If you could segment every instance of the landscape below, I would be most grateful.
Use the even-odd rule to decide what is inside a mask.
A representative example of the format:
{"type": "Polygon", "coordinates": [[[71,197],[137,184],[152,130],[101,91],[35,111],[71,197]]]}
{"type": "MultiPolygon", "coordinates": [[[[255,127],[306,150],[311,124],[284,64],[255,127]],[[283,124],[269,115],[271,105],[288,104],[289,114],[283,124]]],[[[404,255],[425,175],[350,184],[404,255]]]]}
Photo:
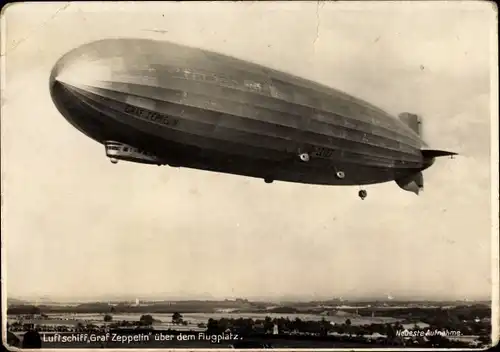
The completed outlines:
{"type": "Polygon", "coordinates": [[[378,301],[364,302],[354,302],[335,299],[327,301],[299,302],[253,302],[243,299],[218,301],[202,301],[196,300],[168,301],[65,303],[48,302],[43,304],[16,300],[8,302],[7,330],[20,339],[9,344],[21,343],[22,337],[27,330],[34,329],[41,333],[43,348],[62,347],[137,347],[141,345],[145,347],[209,347],[218,348],[230,346],[239,348],[246,343],[246,347],[305,348],[403,346],[454,348],[486,346],[491,345],[491,302],[485,302],[378,301]]]}

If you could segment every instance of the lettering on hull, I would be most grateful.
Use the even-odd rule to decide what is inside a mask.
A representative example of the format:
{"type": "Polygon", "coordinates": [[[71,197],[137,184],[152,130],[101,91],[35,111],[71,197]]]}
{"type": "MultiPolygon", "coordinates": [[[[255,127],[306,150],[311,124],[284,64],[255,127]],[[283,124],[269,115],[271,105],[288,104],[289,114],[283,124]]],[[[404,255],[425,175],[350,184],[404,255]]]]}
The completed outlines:
{"type": "Polygon", "coordinates": [[[175,127],[179,124],[179,120],[158,112],[153,111],[138,107],[126,104],[124,111],[125,113],[130,114],[139,118],[145,120],[164,125],[169,126],[175,127]]]}
{"type": "MultiPolygon", "coordinates": [[[[346,157],[345,152],[338,150],[336,151],[333,149],[322,147],[313,147],[313,152],[312,150],[311,156],[324,159],[336,159],[346,157]]],[[[363,155],[359,154],[358,158],[364,158],[373,162],[381,163],[391,168],[396,167],[396,160],[386,159],[388,158],[383,158],[372,155],[363,155]]],[[[398,162],[402,165],[405,165],[405,161],[398,162]]]]}
{"type": "Polygon", "coordinates": [[[324,158],[331,158],[333,154],[333,150],[327,148],[321,147],[316,147],[313,153],[312,154],[317,157],[324,158]]]}

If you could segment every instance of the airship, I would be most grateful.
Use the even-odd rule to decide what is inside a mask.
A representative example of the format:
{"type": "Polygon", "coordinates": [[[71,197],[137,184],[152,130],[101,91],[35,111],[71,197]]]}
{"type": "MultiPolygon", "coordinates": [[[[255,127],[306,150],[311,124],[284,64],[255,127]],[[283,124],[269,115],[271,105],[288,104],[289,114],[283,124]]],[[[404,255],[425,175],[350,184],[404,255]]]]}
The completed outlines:
{"type": "Polygon", "coordinates": [[[451,156],[457,153],[429,148],[422,138],[422,120],[418,114],[403,113],[396,117],[365,101],[328,86],[254,63],[212,51],[165,41],[131,38],[108,38],[84,44],[64,54],[56,63],[50,75],[49,86],[52,101],[62,116],[79,131],[104,146],[105,155],[114,163],[121,161],[195,169],[263,179],[267,183],[278,181],[320,185],[359,186],[358,196],[363,199],[368,195],[363,186],[393,181],[401,188],[418,195],[424,186],[422,171],[430,167],[438,157],[451,156]]]}

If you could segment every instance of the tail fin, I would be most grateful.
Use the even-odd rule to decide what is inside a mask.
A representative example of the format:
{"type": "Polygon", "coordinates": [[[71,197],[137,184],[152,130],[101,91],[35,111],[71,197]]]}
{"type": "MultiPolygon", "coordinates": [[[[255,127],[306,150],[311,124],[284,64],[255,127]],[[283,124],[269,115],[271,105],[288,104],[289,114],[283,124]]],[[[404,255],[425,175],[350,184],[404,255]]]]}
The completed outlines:
{"type": "Polygon", "coordinates": [[[447,156],[451,156],[458,155],[457,153],[453,152],[446,151],[440,150],[434,150],[428,149],[426,150],[421,150],[421,152],[424,158],[427,159],[431,159],[436,157],[447,156]]]}
{"type": "Polygon", "coordinates": [[[395,180],[398,186],[404,190],[407,191],[411,192],[417,195],[419,194],[419,192],[423,190],[424,186],[424,181],[423,176],[421,172],[419,172],[412,175],[399,179],[395,180]]]}
{"type": "Polygon", "coordinates": [[[413,114],[406,112],[404,112],[398,115],[399,119],[404,123],[418,135],[422,137],[422,129],[421,127],[422,123],[422,119],[417,114],[413,114]]]}
{"type": "MultiPolygon", "coordinates": [[[[399,187],[407,191],[414,193],[418,195],[420,191],[422,191],[424,187],[424,180],[422,172],[418,172],[411,175],[401,178],[395,180],[399,187]]],[[[424,165],[422,171],[429,167],[433,164],[436,157],[457,155],[458,153],[439,150],[432,150],[421,150],[422,155],[424,159],[424,165]]]]}
{"type": "Polygon", "coordinates": [[[421,153],[423,157],[423,162],[424,162],[422,170],[426,169],[429,167],[434,164],[435,160],[436,157],[450,156],[452,157],[458,153],[446,151],[441,150],[423,149],[422,148],[421,153]]]}

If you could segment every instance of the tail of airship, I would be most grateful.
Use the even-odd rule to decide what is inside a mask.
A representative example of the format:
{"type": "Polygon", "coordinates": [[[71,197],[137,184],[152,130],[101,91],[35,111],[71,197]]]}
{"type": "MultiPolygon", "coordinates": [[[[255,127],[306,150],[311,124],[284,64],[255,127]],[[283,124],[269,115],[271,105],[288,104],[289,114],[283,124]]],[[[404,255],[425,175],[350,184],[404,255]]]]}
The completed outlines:
{"type": "Polygon", "coordinates": [[[421,138],[422,138],[422,120],[420,116],[416,114],[412,114],[407,112],[405,112],[398,115],[399,119],[421,138]]]}
{"type": "MultiPolygon", "coordinates": [[[[457,153],[448,151],[429,149],[425,149],[428,145],[423,141],[422,130],[422,119],[418,115],[405,112],[401,114],[397,117],[419,136],[422,140],[423,149],[421,151],[423,159],[423,166],[422,170],[426,169],[434,163],[436,157],[449,156],[457,155],[457,153]]],[[[395,180],[399,187],[407,191],[414,193],[418,195],[420,191],[422,191],[424,187],[424,178],[421,170],[411,175],[395,180]]]]}

